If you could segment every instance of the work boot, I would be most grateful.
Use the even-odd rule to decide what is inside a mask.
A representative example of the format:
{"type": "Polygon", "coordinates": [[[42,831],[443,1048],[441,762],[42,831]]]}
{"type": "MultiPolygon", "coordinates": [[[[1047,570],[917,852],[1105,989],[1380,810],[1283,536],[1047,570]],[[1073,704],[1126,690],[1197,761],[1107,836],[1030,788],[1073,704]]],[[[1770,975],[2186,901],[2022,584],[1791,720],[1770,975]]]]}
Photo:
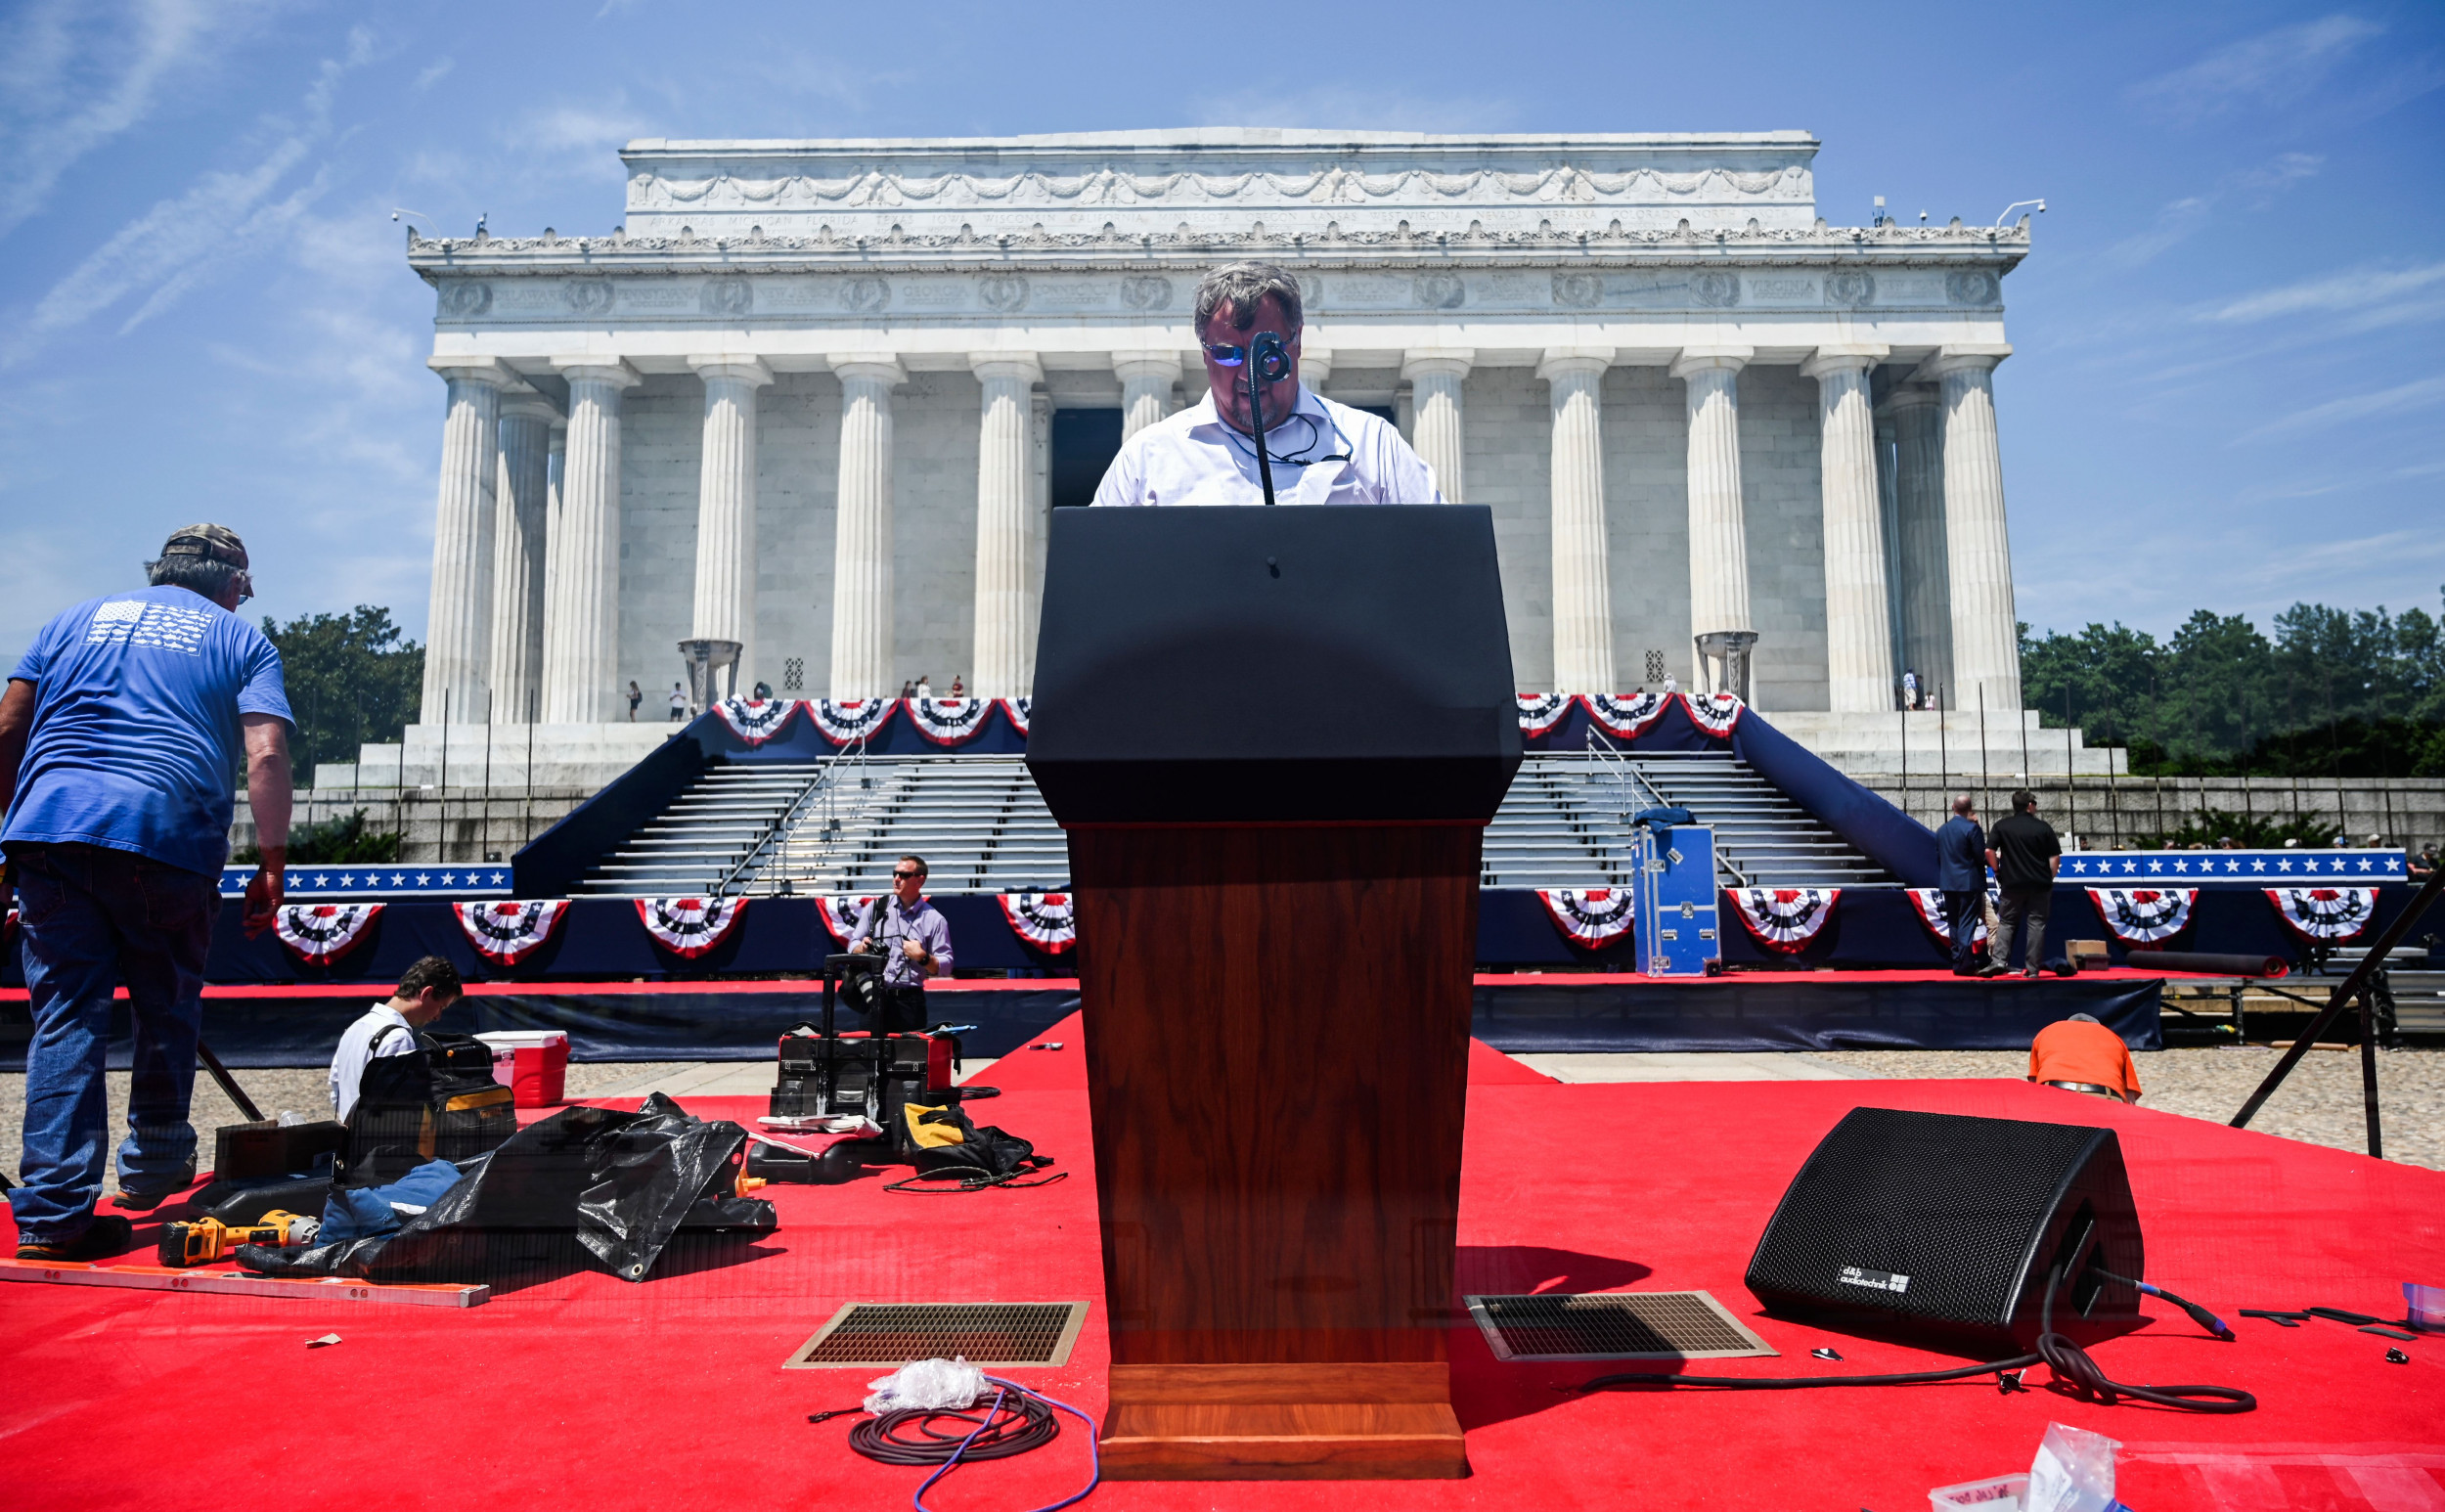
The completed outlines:
{"type": "Polygon", "coordinates": [[[166,1186],[147,1192],[139,1192],[122,1189],[113,1198],[114,1205],[123,1210],[147,1213],[157,1208],[166,1200],[194,1183],[198,1172],[192,1160],[166,1186]]]}
{"type": "Polygon", "coordinates": [[[133,1244],[131,1222],[122,1216],[97,1214],[84,1231],[71,1239],[38,1243],[19,1243],[15,1257],[22,1261],[83,1263],[114,1258],[126,1253],[133,1244]]]}
{"type": "Polygon", "coordinates": [[[2007,965],[1990,960],[1987,964],[1978,971],[1978,976],[1989,978],[2007,974],[2010,969],[2007,965]]]}

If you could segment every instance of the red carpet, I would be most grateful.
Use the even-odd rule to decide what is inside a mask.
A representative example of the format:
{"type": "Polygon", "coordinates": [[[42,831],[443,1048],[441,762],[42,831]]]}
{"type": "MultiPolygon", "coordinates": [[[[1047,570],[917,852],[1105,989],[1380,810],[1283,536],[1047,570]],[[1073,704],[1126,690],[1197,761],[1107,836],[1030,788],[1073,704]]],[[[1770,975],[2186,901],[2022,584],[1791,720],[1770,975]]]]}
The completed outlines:
{"type": "MultiPolygon", "coordinates": [[[[1464,1291],[1706,1287],[1783,1353],[1709,1366],[1718,1373],[1796,1374],[1921,1368],[1949,1360],[1760,1317],[1739,1281],[1751,1248],[1791,1175],[1821,1134],[1856,1103],[2108,1124],[2120,1130],[2148,1236],[2151,1276],[2235,1319],[2242,1342],[2217,1344],[2160,1303],[2144,1331],[2098,1347],[2100,1363],[2125,1381],[2238,1383],[2259,1394],[2261,1410],[2236,1419],[2085,1405],[2044,1391],[2005,1398],[1986,1383],[1814,1393],[1569,1397],[1552,1390],[1604,1367],[1497,1364],[1472,1328],[1453,1333],[1454,1379],[1475,1477],[1453,1483],[1109,1485],[1088,1505],[1138,1508],[1728,1508],[1912,1511],[1931,1487],[2024,1468],[2049,1418],[2107,1432],[2126,1444],[2120,1496],[2137,1510],[2445,1509],[2445,1338],[2406,1343],[2410,1365],[2385,1363],[2387,1341],[2324,1321],[2286,1331],[2235,1312],[2321,1304],[2399,1317],[2401,1280],[2445,1281],[2445,1176],[2010,1082],[1564,1085],[1490,1080],[1498,1056],[1474,1057],[1459,1268],[1464,1291]],[[1819,1343],[1842,1349],[1841,1366],[1808,1357],[1819,1343]]],[[[845,1188],[775,1187],[783,1228],[731,1266],[633,1285],[589,1272],[507,1293],[468,1312],[24,1285],[0,1291],[0,1441],[16,1504],[49,1507],[126,1506],[176,1493],[347,1505],[905,1507],[920,1472],[872,1466],[845,1448],[846,1419],[810,1427],[806,1413],[855,1402],[867,1372],[780,1371],[778,1363],[846,1301],[1076,1299],[1098,1303],[1070,1365],[1018,1375],[1089,1412],[1101,1411],[1105,1347],[1077,1029],[1067,1024],[985,1076],[1007,1095],[975,1111],[1060,1158],[1072,1178],[1048,1187],[956,1197],[890,1196],[871,1178],[845,1188]]],[[[1062,1441],[1041,1453],[958,1472],[934,1497],[946,1512],[997,1512],[1049,1502],[1083,1478],[1085,1446],[1067,1419],[1062,1441]]],[[[693,1101],[707,1115],[752,1119],[754,1098],[693,1101]]]]}

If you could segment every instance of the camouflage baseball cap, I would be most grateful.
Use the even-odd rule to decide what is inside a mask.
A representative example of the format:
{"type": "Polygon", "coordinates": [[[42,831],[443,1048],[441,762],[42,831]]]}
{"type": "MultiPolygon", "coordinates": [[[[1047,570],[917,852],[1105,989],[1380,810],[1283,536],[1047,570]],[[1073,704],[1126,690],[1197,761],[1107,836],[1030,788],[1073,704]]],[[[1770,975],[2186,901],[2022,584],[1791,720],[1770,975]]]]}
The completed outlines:
{"type": "Polygon", "coordinates": [[[209,523],[200,523],[179,528],[170,535],[160,555],[165,558],[176,556],[198,556],[220,561],[244,570],[250,564],[241,537],[226,527],[209,523]]]}

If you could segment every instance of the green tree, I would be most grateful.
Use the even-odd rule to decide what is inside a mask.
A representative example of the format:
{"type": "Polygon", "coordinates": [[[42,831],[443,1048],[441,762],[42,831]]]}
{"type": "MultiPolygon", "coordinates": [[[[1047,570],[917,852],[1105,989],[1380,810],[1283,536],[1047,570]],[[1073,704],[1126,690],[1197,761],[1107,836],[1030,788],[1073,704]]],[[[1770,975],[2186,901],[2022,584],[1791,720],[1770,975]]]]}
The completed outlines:
{"type": "Polygon", "coordinates": [[[2270,637],[2245,618],[2199,610],[2166,643],[2120,625],[2090,624],[2077,635],[2021,629],[2024,695],[2050,726],[2068,720],[2085,728],[2092,743],[2126,747],[2129,770],[2138,775],[2334,778],[2445,776],[2445,623],[2423,608],[2352,610],[2297,602],[2275,617],[2270,637]]]}
{"type": "Polygon", "coordinates": [[[308,778],[316,762],[356,762],[362,743],[399,740],[420,697],[424,649],[404,638],[385,607],[359,605],[350,614],[302,616],[284,625],[267,616],[262,627],[282,655],[286,688],[297,727],[291,754],[299,778],[308,778]]]}

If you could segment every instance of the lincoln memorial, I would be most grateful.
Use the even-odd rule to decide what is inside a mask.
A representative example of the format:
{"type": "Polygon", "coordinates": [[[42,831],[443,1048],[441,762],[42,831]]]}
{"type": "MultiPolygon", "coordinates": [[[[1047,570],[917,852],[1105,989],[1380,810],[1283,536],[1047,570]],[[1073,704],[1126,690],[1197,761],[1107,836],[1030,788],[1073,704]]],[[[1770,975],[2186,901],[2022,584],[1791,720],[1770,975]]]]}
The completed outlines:
{"type": "Polygon", "coordinates": [[[1123,437],[1203,395],[1189,296],[1205,269],[1251,256],[1291,268],[1307,299],[1303,381],[1323,395],[1392,417],[1434,469],[1445,498],[1493,511],[1519,688],[1563,692],[1742,684],[1755,704],[1821,749],[1892,725],[1901,674],[2020,731],[2016,617],[1992,377],[2007,355],[2002,282],[2030,248],[2028,225],[1831,225],[1816,206],[1809,134],[1477,136],[1204,129],[986,139],[632,142],[622,222],[596,231],[409,241],[408,262],[437,297],[431,368],[446,386],[422,725],[541,722],[568,740],[626,719],[632,679],[660,720],[688,640],[737,643],[736,687],[836,700],[894,694],[919,675],[986,697],[1027,695],[1048,511],[1085,504],[1123,437]]]}

